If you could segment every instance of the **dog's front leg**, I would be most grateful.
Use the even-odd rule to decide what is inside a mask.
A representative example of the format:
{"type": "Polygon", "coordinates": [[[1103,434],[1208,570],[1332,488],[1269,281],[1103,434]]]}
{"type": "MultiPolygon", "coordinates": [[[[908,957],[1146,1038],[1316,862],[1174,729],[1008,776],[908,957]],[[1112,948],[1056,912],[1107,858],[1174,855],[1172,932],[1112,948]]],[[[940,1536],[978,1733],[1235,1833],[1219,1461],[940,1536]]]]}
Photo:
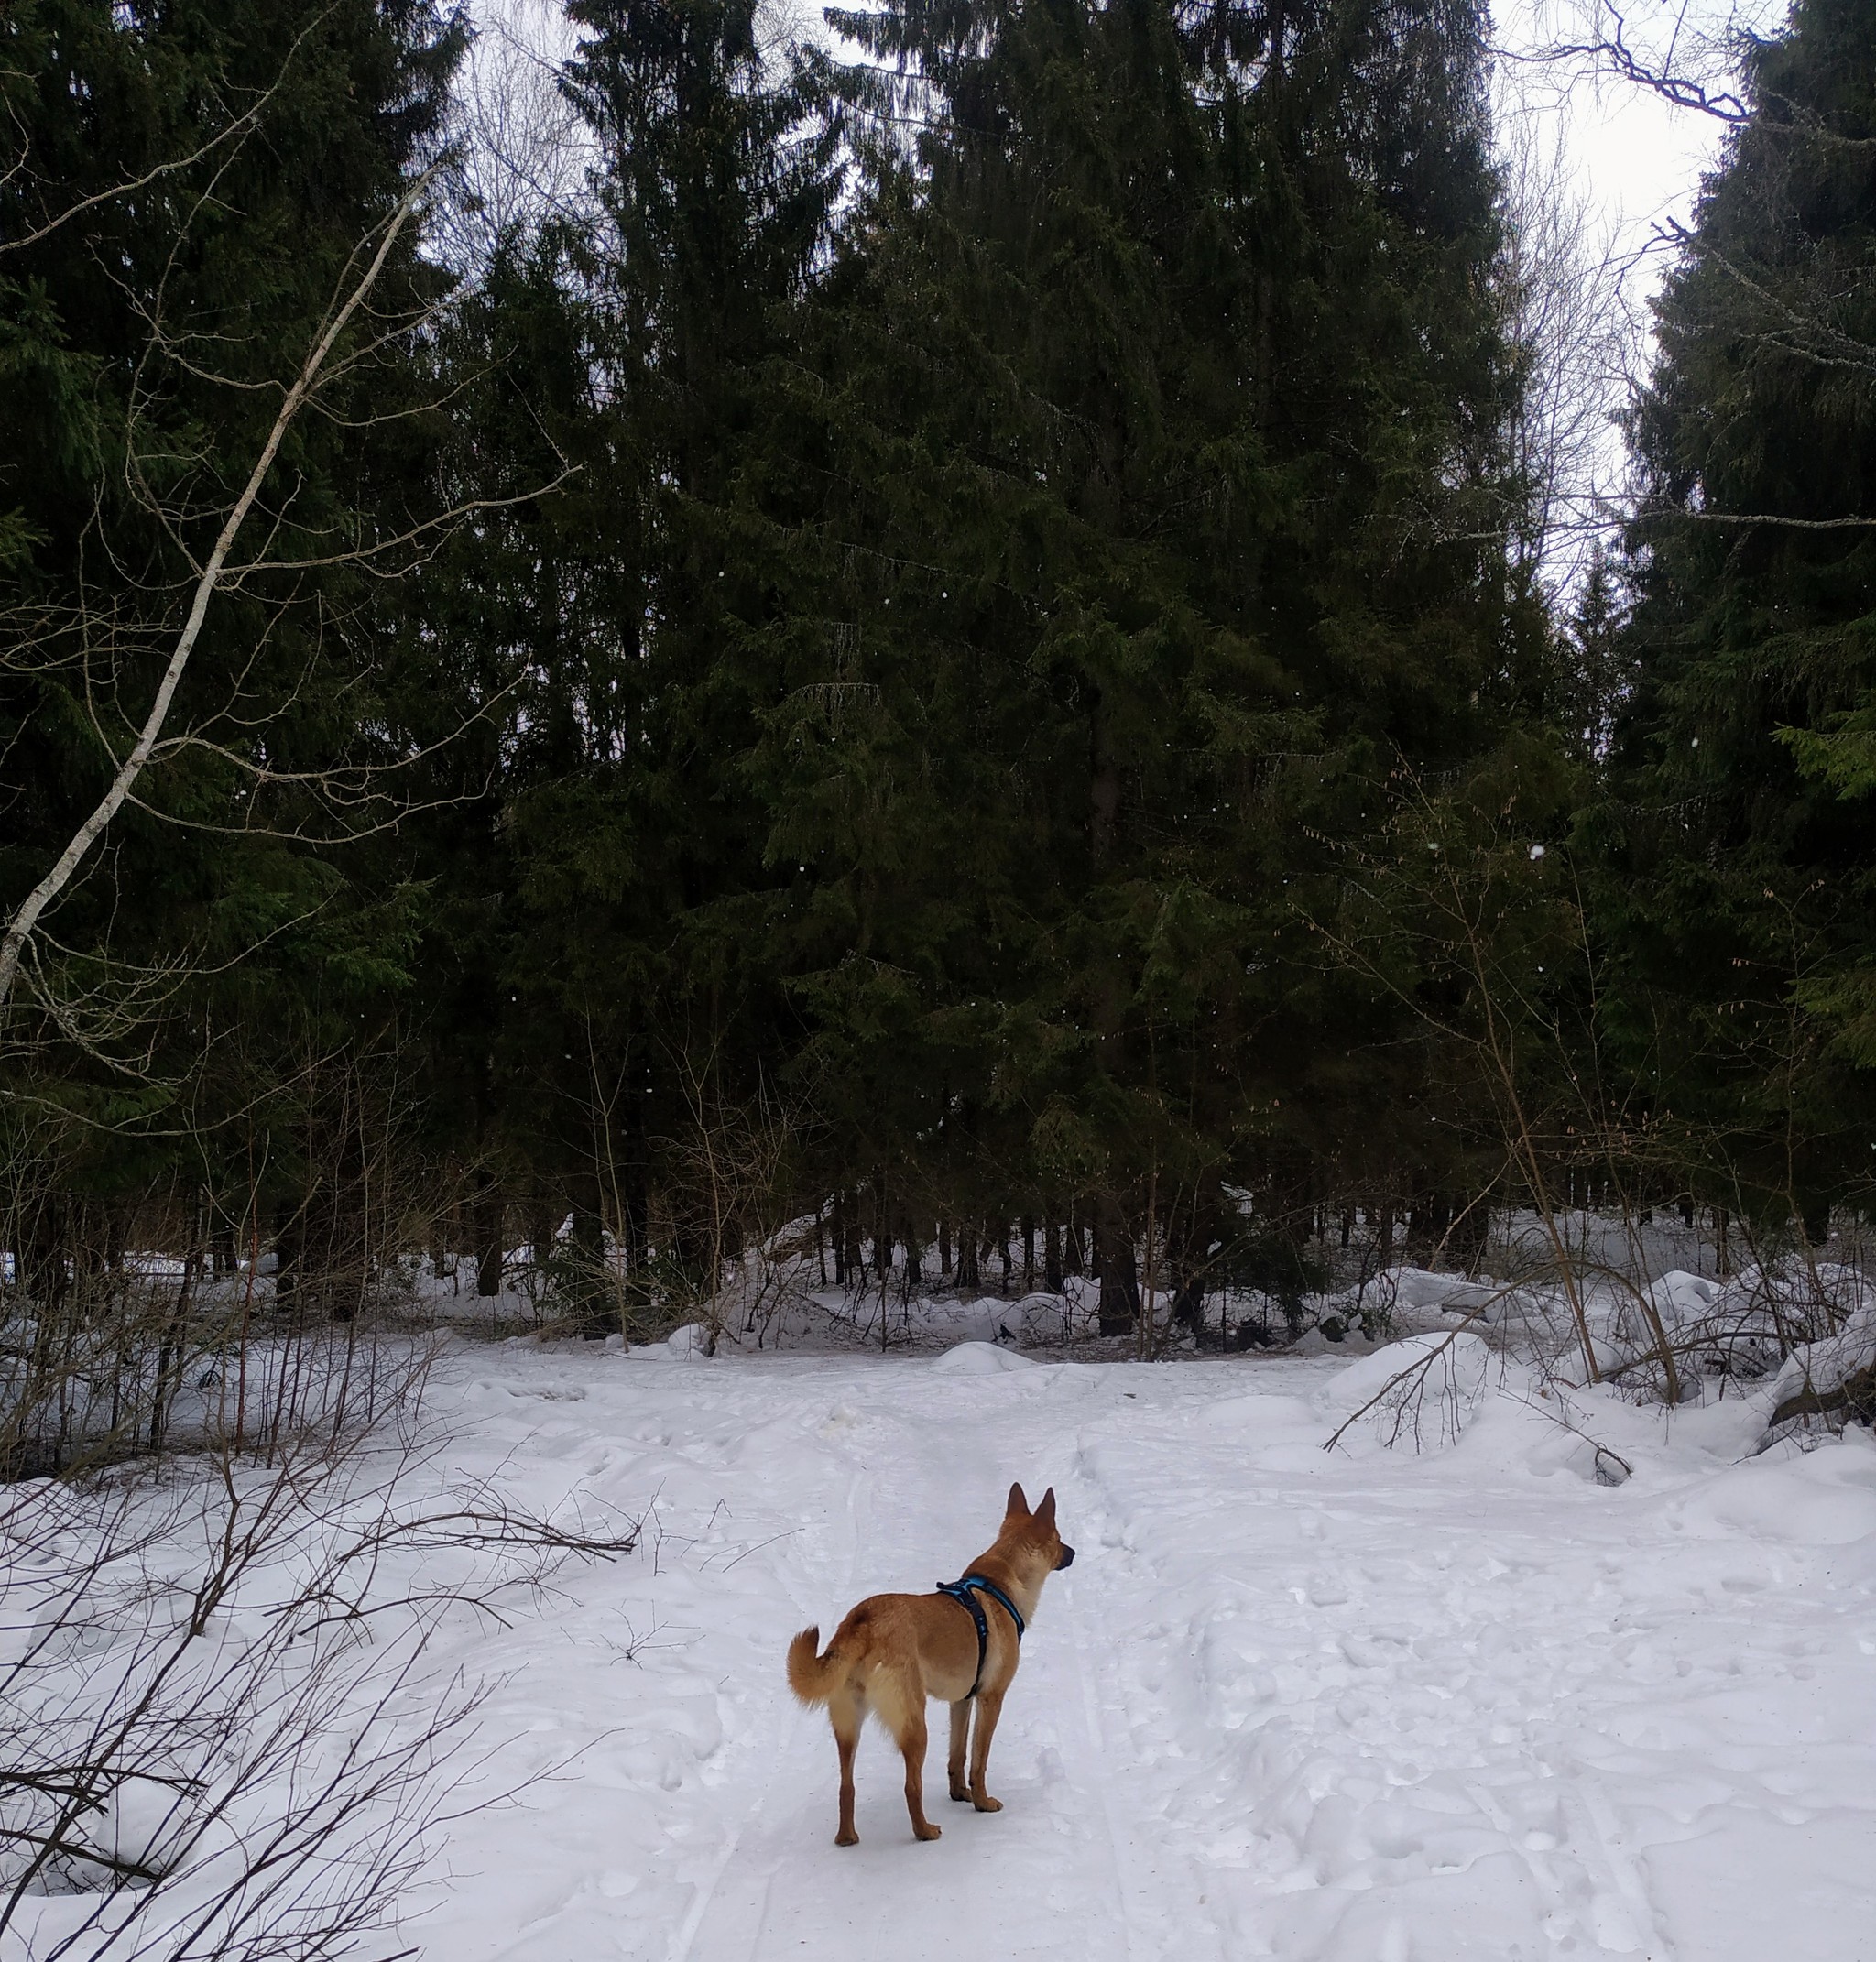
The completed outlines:
{"type": "Polygon", "coordinates": [[[965,1777],[965,1756],[972,1700],[965,1698],[950,1705],[950,1740],[947,1770],[950,1799],[959,1802],[969,1801],[971,1794],[965,1777]]]}
{"type": "Polygon", "coordinates": [[[995,1812],[1001,1809],[1001,1802],[988,1795],[986,1787],[986,1771],[988,1753],[1003,1699],[1003,1691],[981,1690],[976,1698],[977,1710],[971,1753],[970,1798],[978,1812],[995,1812]]]}

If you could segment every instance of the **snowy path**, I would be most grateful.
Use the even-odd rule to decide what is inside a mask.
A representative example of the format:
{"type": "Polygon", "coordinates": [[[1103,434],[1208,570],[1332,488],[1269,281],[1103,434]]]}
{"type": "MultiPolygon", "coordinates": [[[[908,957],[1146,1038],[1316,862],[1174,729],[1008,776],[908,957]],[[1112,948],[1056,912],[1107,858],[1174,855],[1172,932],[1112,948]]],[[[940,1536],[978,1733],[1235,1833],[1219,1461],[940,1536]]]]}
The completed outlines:
{"type": "Polygon", "coordinates": [[[1270,1954],[1295,1962],[1876,1961],[1876,1452],[1862,1443],[1737,1465],[1752,1423],[1736,1403],[1662,1422],[1611,1406],[1596,1422],[1638,1474],[1613,1491],[1589,1481],[1571,1440],[1510,1396],[1494,1398],[1452,1451],[1325,1456],[1321,1393],[1333,1362],[994,1368],[996,1358],[649,1361],[584,1349],[464,1348],[443,1366],[431,1405],[464,1470],[498,1477],[529,1502],[656,1506],[643,1552],[617,1566],[568,1575],[538,1614],[463,1638],[453,1662],[502,1678],[484,1715],[491,1782],[581,1753],[573,1768],[454,1829],[451,1871],[405,1927],[431,1962],[756,1962],[999,1954],[1080,1962],[1216,1962],[1270,1954]],[[988,1542],[1010,1477],[1055,1486],[1076,1566],[1051,1581],[996,1743],[994,1817],[944,1801],[941,1728],[926,1779],[939,1844],[911,1842],[891,1746],[871,1732],[860,1750],[857,1849],[834,1848],[835,1759],[823,1718],[794,1708],[780,1666],[788,1636],[877,1590],[926,1588],[988,1542]]]}

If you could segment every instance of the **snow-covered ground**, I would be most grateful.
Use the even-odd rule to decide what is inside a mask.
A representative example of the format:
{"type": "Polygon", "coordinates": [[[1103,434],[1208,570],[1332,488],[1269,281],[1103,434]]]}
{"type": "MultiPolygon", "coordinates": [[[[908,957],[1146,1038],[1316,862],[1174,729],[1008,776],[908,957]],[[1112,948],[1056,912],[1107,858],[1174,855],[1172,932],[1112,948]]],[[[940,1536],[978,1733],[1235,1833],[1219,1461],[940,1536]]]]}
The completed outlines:
{"type": "Polygon", "coordinates": [[[408,1902],[400,1937],[431,1962],[878,1962],[973,1956],[1370,1962],[1518,1962],[1609,1956],[1677,1962],[1876,1962],[1876,1452],[1867,1435],[1757,1455],[1768,1390],[1667,1414],[1583,1392],[1564,1412],[1634,1470],[1619,1487],[1598,1482],[1598,1453],[1467,1335],[1422,1411],[1422,1444],[1383,1449],[1371,1414],[1330,1455],[1322,1441],[1372,1389],[1380,1358],[1335,1356],[1132,1364],[1038,1361],[974,1343],[935,1357],[627,1355],[594,1345],[450,1345],[425,1400],[453,1468],[541,1510],[574,1504],[645,1515],[639,1551],[618,1564],[571,1570],[502,1628],[452,1619],[433,1659],[495,1682],[461,1800],[549,1771],[511,1803],[457,1821],[437,1879],[408,1902]],[[1051,1581],[998,1731],[990,1771],[999,1815],[945,1804],[937,1745],[926,1778],[940,1843],[911,1840],[890,1744],[870,1731],[860,1751],[857,1848],[835,1848],[835,1758],[823,1715],[796,1708],[781,1676],[787,1639],[810,1621],[827,1632],[861,1596],[951,1578],[993,1537],[1009,1481],[1055,1487],[1075,1566],[1051,1581]]]}

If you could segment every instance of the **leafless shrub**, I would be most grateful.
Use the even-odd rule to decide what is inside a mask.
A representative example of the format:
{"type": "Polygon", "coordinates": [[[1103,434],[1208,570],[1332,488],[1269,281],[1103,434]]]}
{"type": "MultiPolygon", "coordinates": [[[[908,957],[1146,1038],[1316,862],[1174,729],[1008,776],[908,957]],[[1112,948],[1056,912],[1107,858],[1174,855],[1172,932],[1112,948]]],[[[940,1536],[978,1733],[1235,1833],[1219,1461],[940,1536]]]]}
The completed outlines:
{"type": "Polygon", "coordinates": [[[1523,1399],[1524,1404],[1588,1446],[1593,1475],[1597,1483],[1610,1487],[1623,1485],[1633,1474],[1633,1464],[1612,1448],[1591,1435],[1584,1426],[1581,1414],[1566,1390],[1552,1383],[1539,1390],[1534,1399],[1523,1399]]]}
{"type": "Polygon", "coordinates": [[[712,1063],[681,1053],[672,1057],[688,1121],[657,1144],[660,1176],[654,1203],[661,1257],[655,1267],[665,1321],[702,1323],[714,1341],[728,1329],[760,1339],[793,1292],[788,1282],[800,1265],[799,1250],[789,1245],[789,1231],[798,1216],[791,1172],[810,1128],[810,1114],[800,1099],[791,1100],[766,1081],[747,1099],[725,1095],[712,1063]]]}
{"type": "Polygon", "coordinates": [[[34,1480],[0,1490],[0,1587],[8,1608],[0,1631],[0,1938],[21,1937],[35,1957],[233,1962],[339,1957],[386,1928],[445,1822],[501,1794],[464,1797],[480,1685],[458,1676],[437,1680],[426,1646],[452,1614],[503,1617],[568,1559],[614,1559],[635,1545],[636,1522],[541,1519],[517,1510],[490,1488],[453,1489],[435,1482],[403,1422],[346,1431],[304,1430],[262,1455],[221,1446],[161,1474],[125,1467],[76,1483],[34,1480]]]}
{"type": "Polygon", "coordinates": [[[1380,1441],[1390,1449],[1410,1443],[1416,1452],[1427,1445],[1429,1426],[1435,1447],[1456,1443],[1467,1419],[1468,1400],[1464,1358],[1472,1353],[1478,1337],[1470,1324],[1483,1318],[1480,1309],[1441,1335],[1415,1343],[1399,1368],[1336,1427],[1322,1447],[1333,1452],[1363,1419],[1374,1418],[1380,1441]]]}
{"type": "Polygon", "coordinates": [[[95,1197],[92,1156],[101,1140],[133,1152],[144,1133],[134,1121],[105,1133],[12,1100],[0,1110],[0,1478],[81,1473],[115,1460],[226,1439],[239,1451],[322,1422],[337,1433],[398,1407],[412,1390],[411,1331],[427,1325],[431,1303],[416,1292],[423,1248],[458,1208],[455,1194],[412,1141],[420,1110],[395,1030],[334,1055],[313,1055],[282,1081],[267,1077],[266,1057],[244,1065],[267,1091],[218,1122],[191,1122],[188,1105],[153,1141],[158,1171],[142,1186],[95,1197]]]}

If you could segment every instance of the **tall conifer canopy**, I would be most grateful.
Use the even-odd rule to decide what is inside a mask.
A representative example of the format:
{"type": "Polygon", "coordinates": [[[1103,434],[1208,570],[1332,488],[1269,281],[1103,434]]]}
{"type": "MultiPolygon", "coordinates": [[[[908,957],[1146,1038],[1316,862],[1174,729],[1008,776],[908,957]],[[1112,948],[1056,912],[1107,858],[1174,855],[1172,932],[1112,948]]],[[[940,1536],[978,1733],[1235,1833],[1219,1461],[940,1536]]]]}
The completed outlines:
{"type": "Polygon", "coordinates": [[[1858,1070],[1876,1054],[1869,972],[1876,953],[1870,768],[1876,586],[1876,13],[1860,0],[1803,0],[1784,34],[1751,51],[1749,114],[1711,179],[1659,304],[1660,361],[1633,421],[1650,494],[1632,537],[1640,596],[1628,648],[1641,683],[1623,733],[1614,823],[1631,878],[1610,932],[1635,983],[1628,997],[1637,1043],[1660,1039],[1663,1106],[1728,1135],[1746,1184],[1777,1218],[1794,1201],[1809,1213],[1868,1172],[1869,1096],[1858,1070]]]}

